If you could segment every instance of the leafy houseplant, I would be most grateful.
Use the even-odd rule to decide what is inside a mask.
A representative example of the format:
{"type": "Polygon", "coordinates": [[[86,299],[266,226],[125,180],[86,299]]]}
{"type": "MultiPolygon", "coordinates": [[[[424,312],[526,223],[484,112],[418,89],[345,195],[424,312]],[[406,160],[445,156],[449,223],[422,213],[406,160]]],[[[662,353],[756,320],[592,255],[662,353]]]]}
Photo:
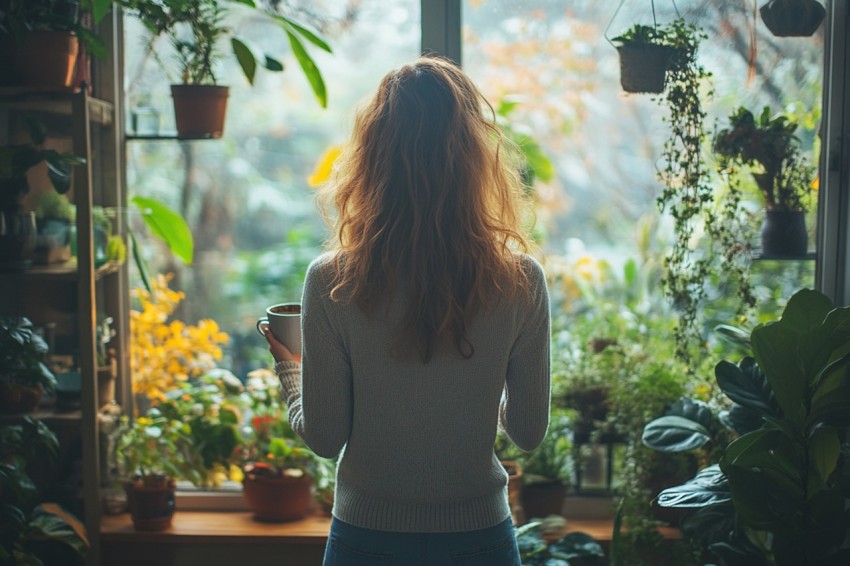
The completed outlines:
{"type": "Polygon", "coordinates": [[[671,35],[666,27],[651,26],[636,24],[610,41],[615,45],[620,58],[621,84],[624,91],[634,93],[660,93],[664,91],[667,71],[678,47],[674,41],[675,36],[671,35]]]}
{"type": "MultiPolygon", "coordinates": [[[[779,320],[756,327],[750,337],[753,356],[744,358],[738,365],[723,360],[714,368],[718,385],[733,402],[732,409],[720,415],[720,421],[740,435],[723,449],[719,463],[705,468],[686,484],[661,492],[658,504],[695,510],[682,529],[694,533],[708,550],[729,565],[840,565],[850,561],[850,546],[846,538],[850,528],[850,496],[845,473],[850,460],[843,445],[850,412],[850,307],[834,308],[830,300],[818,291],[802,290],[792,296],[779,320]]],[[[681,451],[702,447],[716,437],[716,417],[707,406],[686,402],[646,427],[644,441],[658,450],[681,451]]]]}
{"type": "Polygon", "coordinates": [[[47,343],[36,333],[30,320],[26,318],[5,317],[0,319],[0,392],[3,412],[11,413],[28,412],[34,409],[45,392],[52,392],[57,384],[55,378],[43,361],[48,349],[47,343]]]}
{"type": "Polygon", "coordinates": [[[0,561],[4,564],[83,564],[88,547],[84,525],[56,504],[42,502],[37,487],[27,473],[27,466],[36,461],[54,461],[59,445],[56,436],[44,423],[25,417],[18,423],[0,425],[0,561]]]}
{"type": "Polygon", "coordinates": [[[10,54],[10,64],[2,79],[7,84],[64,90],[75,87],[74,81],[77,62],[82,54],[80,44],[90,53],[101,57],[105,52],[104,44],[98,36],[81,23],[81,15],[89,11],[93,16],[93,23],[98,23],[113,0],[3,0],[0,5],[0,42],[10,54]]]}
{"type": "Polygon", "coordinates": [[[175,507],[175,477],[191,477],[196,465],[197,455],[192,447],[190,426],[177,420],[169,420],[157,408],[150,408],[145,415],[137,418],[131,423],[125,415],[113,433],[116,470],[119,479],[123,484],[134,525],[137,530],[152,531],[162,530],[170,526],[175,507]]]}
{"type": "Polygon", "coordinates": [[[801,151],[799,139],[794,136],[798,125],[782,114],[772,116],[770,107],[765,107],[757,118],[746,108],[740,107],[730,115],[728,128],[719,131],[714,140],[714,151],[720,157],[719,166],[731,176],[740,165],[749,168],[767,210],[762,236],[763,253],[770,255],[783,255],[798,256],[806,254],[807,244],[804,214],[811,203],[813,192],[812,187],[815,171],[801,151]]]}
{"type": "Polygon", "coordinates": [[[522,526],[517,529],[517,541],[523,566],[570,566],[570,564],[588,566],[600,566],[606,563],[604,550],[598,542],[585,533],[579,532],[567,533],[553,541],[545,532],[546,521],[532,521],[522,526]]]}
{"type": "MultiPolygon", "coordinates": [[[[247,504],[257,519],[268,521],[284,521],[297,519],[309,514],[312,495],[313,477],[327,487],[326,477],[330,469],[322,460],[309,451],[289,425],[284,405],[280,402],[277,379],[272,372],[259,370],[249,376],[246,390],[250,400],[250,414],[240,457],[244,471],[243,490],[247,504]]],[[[319,494],[320,501],[327,498],[327,493],[319,494]]]]}
{"type": "Polygon", "coordinates": [[[228,88],[217,84],[215,67],[220,55],[218,43],[229,36],[233,53],[249,83],[253,84],[257,68],[261,66],[270,71],[281,71],[285,68],[280,61],[266,54],[257,57],[258,50],[250,46],[249,42],[235,36],[224,20],[234,5],[255,9],[282,28],[301,67],[321,105],[326,106],[327,101],[326,88],[321,73],[304,46],[303,39],[328,52],[332,52],[326,42],[314,33],[287,17],[259,8],[253,0],[234,0],[230,2],[215,0],[165,0],[157,4],[144,0],[119,0],[123,6],[139,18],[151,35],[151,42],[164,35],[176,53],[179,69],[180,83],[172,85],[178,133],[182,137],[218,137],[222,135],[228,88]],[[216,117],[205,124],[204,117],[212,114],[216,117]]]}

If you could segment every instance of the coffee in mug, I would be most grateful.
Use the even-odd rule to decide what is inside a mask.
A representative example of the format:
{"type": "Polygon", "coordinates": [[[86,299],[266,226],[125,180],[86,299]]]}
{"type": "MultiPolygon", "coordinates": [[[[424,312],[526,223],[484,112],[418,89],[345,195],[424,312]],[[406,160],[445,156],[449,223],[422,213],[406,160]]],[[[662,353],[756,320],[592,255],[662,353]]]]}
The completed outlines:
{"type": "Polygon", "coordinates": [[[299,361],[301,357],[301,303],[281,303],[266,307],[266,316],[257,320],[257,330],[263,335],[265,326],[269,328],[276,339],[285,345],[299,361]]]}

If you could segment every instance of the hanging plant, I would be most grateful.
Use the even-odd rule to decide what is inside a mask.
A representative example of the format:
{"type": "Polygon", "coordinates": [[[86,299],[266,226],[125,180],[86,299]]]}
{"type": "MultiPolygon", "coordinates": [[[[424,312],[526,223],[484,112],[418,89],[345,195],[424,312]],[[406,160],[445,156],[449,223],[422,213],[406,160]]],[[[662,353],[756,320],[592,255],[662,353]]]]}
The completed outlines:
{"type": "Polygon", "coordinates": [[[677,354],[690,368],[697,352],[705,347],[699,320],[699,308],[706,298],[707,282],[721,273],[726,280],[737,282],[740,314],[755,303],[748,275],[748,260],[750,251],[748,222],[743,221],[740,209],[740,195],[736,186],[729,186],[723,194],[713,185],[709,169],[704,160],[702,149],[706,141],[705,114],[702,101],[713,94],[706,84],[711,75],[698,61],[696,55],[700,44],[707,36],[695,26],[678,18],[660,31],[675,51],[667,74],[665,91],[655,100],[668,108],[670,133],[662,152],[663,167],[658,172],[664,187],[657,201],[660,210],[669,214],[674,222],[674,241],[665,261],[664,288],[680,316],[675,332],[677,354]]]}
{"type": "Polygon", "coordinates": [[[815,0],[771,0],[760,8],[760,13],[763,21],[774,36],[781,37],[807,37],[813,35],[820,25],[826,14],[825,8],[815,0]]]}

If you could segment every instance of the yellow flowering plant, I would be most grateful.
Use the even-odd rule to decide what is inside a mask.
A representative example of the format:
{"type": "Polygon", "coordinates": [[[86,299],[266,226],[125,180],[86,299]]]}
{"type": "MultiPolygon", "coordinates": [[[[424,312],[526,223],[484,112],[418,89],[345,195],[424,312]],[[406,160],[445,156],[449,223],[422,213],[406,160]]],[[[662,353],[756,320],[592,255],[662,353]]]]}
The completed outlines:
{"type": "Polygon", "coordinates": [[[214,320],[204,319],[193,325],[171,318],[178,305],[185,297],[184,293],[169,288],[170,276],[159,275],[151,280],[151,291],[139,288],[133,290],[132,294],[141,307],[130,311],[131,347],[131,367],[133,374],[133,393],[143,395],[153,401],[165,399],[165,394],[190,378],[199,376],[216,367],[216,362],[222,359],[222,345],[228,343],[229,337],[214,320]]]}

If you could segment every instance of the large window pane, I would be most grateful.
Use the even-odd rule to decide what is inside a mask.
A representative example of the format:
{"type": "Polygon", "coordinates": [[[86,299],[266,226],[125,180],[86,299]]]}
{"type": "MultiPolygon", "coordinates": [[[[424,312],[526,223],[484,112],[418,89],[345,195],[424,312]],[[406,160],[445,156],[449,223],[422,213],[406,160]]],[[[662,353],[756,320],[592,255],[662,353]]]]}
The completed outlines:
{"type": "MultiPolygon", "coordinates": [[[[223,365],[242,377],[251,368],[268,363],[268,352],[253,325],[268,304],[299,299],[306,264],[319,253],[327,231],[314,205],[314,193],[307,181],[324,151],[347,138],[355,105],[374,90],[386,70],[414,58],[419,52],[419,4],[417,0],[364,1],[352,2],[303,2],[293,17],[320,31],[333,48],[333,55],[310,49],[324,77],[329,95],[328,109],[321,109],[278,27],[234,8],[232,25],[241,35],[253,39],[264,51],[281,57],[286,68],[281,74],[258,70],[254,87],[248,86],[226,44],[222,46],[223,57],[218,76],[231,90],[224,136],[221,140],[188,142],[133,140],[128,143],[128,178],[130,195],[152,196],[168,204],[187,218],[195,237],[195,261],[191,267],[182,266],[154,240],[149,238],[137,215],[131,213],[131,224],[144,243],[145,253],[155,271],[176,273],[171,286],[186,293],[177,315],[190,323],[205,317],[215,319],[231,338],[223,365]]],[[[150,107],[159,112],[161,132],[174,131],[168,78],[152,56],[146,56],[141,25],[129,17],[126,31],[128,112],[145,115],[150,107]]],[[[168,45],[157,45],[157,56],[169,63],[168,45]]]]}

